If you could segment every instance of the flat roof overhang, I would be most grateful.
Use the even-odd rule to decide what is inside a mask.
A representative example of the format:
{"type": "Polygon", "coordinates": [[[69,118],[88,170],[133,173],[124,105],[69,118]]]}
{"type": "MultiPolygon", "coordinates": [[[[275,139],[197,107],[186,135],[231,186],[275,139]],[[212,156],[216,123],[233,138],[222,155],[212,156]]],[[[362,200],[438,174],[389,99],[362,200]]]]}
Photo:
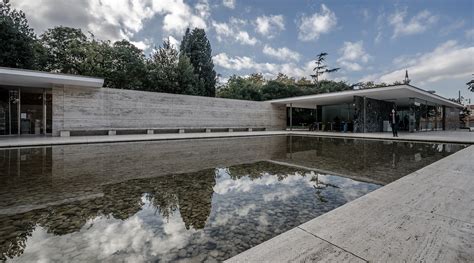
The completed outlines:
{"type": "Polygon", "coordinates": [[[98,88],[103,87],[104,79],[77,75],[61,74],[30,70],[10,68],[0,67],[0,85],[11,86],[46,88],[52,88],[53,85],[68,85],[82,87],[93,87],[98,88]]]}
{"type": "Polygon", "coordinates": [[[395,86],[391,86],[378,88],[354,90],[329,93],[311,95],[280,99],[270,100],[268,102],[279,105],[285,104],[286,105],[292,104],[292,107],[314,109],[318,105],[333,105],[351,103],[353,102],[353,96],[359,96],[374,99],[393,102],[400,106],[407,106],[410,102],[410,98],[415,98],[429,103],[458,108],[463,108],[463,105],[456,103],[445,98],[410,85],[397,85],[395,86]]]}

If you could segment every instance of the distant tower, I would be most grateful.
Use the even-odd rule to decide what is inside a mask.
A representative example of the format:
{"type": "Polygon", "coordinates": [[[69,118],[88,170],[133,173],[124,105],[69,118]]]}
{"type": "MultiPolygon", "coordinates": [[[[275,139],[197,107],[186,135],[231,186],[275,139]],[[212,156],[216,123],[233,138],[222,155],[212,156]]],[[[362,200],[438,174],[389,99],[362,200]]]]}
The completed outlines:
{"type": "Polygon", "coordinates": [[[403,80],[404,85],[405,84],[409,84],[411,80],[409,78],[408,74],[408,70],[406,70],[404,82],[403,80]]]}

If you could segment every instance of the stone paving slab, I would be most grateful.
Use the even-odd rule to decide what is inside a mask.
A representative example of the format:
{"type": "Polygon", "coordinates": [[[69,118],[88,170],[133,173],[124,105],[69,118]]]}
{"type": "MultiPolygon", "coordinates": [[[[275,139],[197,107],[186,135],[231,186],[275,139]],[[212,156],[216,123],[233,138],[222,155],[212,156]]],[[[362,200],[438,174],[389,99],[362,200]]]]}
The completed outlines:
{"type": "MultiPolygon", "coordinates": [[[[474,258],[473,246],[474,242],[474,225],[461,221],[410,208],[411,207],[385,202],[381,199],[367,207],[340,210],[317,221],[311,221],[304,224],[301,228],[365,259],[372,262],[473,262],[474,258]]],[[[365,202],[358,205],[367,205],[365,202]]]]}
{"type": "Polygon", "coordinates": [[[367,262],[360,258],[339,248],[338,248],[327,242],[299,228],[295,228],[262,244],[259,250],[251,250],[239,257],[234,257],[226,261],[230,263],[239,262],[313,262],[317,261],[334,262],[367,262]]]}
{"type": "MultiPolygon", "coordinates": [[[[470,146],[413,173],[312,220],[298,227],[338,248],[368,261],[381,262],[474,262],[474,163],[471,159],[474,155],[474,146],[470,146]]],[[[283,236],[268,241],[232,258],[231,262],[258,262],[252,255],[280,253],[280,248],[288,245],[287,251],[299,243],[285,242],[283,236]]],[[[283,256],[281,261],[289,261],[283,256]]]]}

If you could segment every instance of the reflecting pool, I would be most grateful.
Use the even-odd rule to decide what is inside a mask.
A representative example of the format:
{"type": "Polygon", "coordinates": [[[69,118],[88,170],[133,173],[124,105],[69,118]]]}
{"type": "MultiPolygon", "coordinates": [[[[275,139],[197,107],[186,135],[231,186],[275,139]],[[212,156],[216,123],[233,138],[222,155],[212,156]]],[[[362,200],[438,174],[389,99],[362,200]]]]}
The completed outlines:
{"type": "Polygon", "coordinates": [[[4,149],[0,150],[0,260],[21,261],[168,261],[187,259],[194,261],[221,261],[359,197],[459,150],[466,146],[451,144],[434,144],[292,136],[261,137],[79,145],[4,149]]]}

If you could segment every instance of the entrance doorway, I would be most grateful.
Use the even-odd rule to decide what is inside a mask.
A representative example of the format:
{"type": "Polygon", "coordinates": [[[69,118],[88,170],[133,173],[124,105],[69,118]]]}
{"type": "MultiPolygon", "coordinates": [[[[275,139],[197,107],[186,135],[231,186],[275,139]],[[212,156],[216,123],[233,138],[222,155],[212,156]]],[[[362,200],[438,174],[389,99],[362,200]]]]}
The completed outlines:
{"type": "Polygon", "coordinates": [[[40,88],[36,88],[0,86],[0,135],[41,135],[50,134],[52,131],[52,96],[50,90],[40,88]]]}

